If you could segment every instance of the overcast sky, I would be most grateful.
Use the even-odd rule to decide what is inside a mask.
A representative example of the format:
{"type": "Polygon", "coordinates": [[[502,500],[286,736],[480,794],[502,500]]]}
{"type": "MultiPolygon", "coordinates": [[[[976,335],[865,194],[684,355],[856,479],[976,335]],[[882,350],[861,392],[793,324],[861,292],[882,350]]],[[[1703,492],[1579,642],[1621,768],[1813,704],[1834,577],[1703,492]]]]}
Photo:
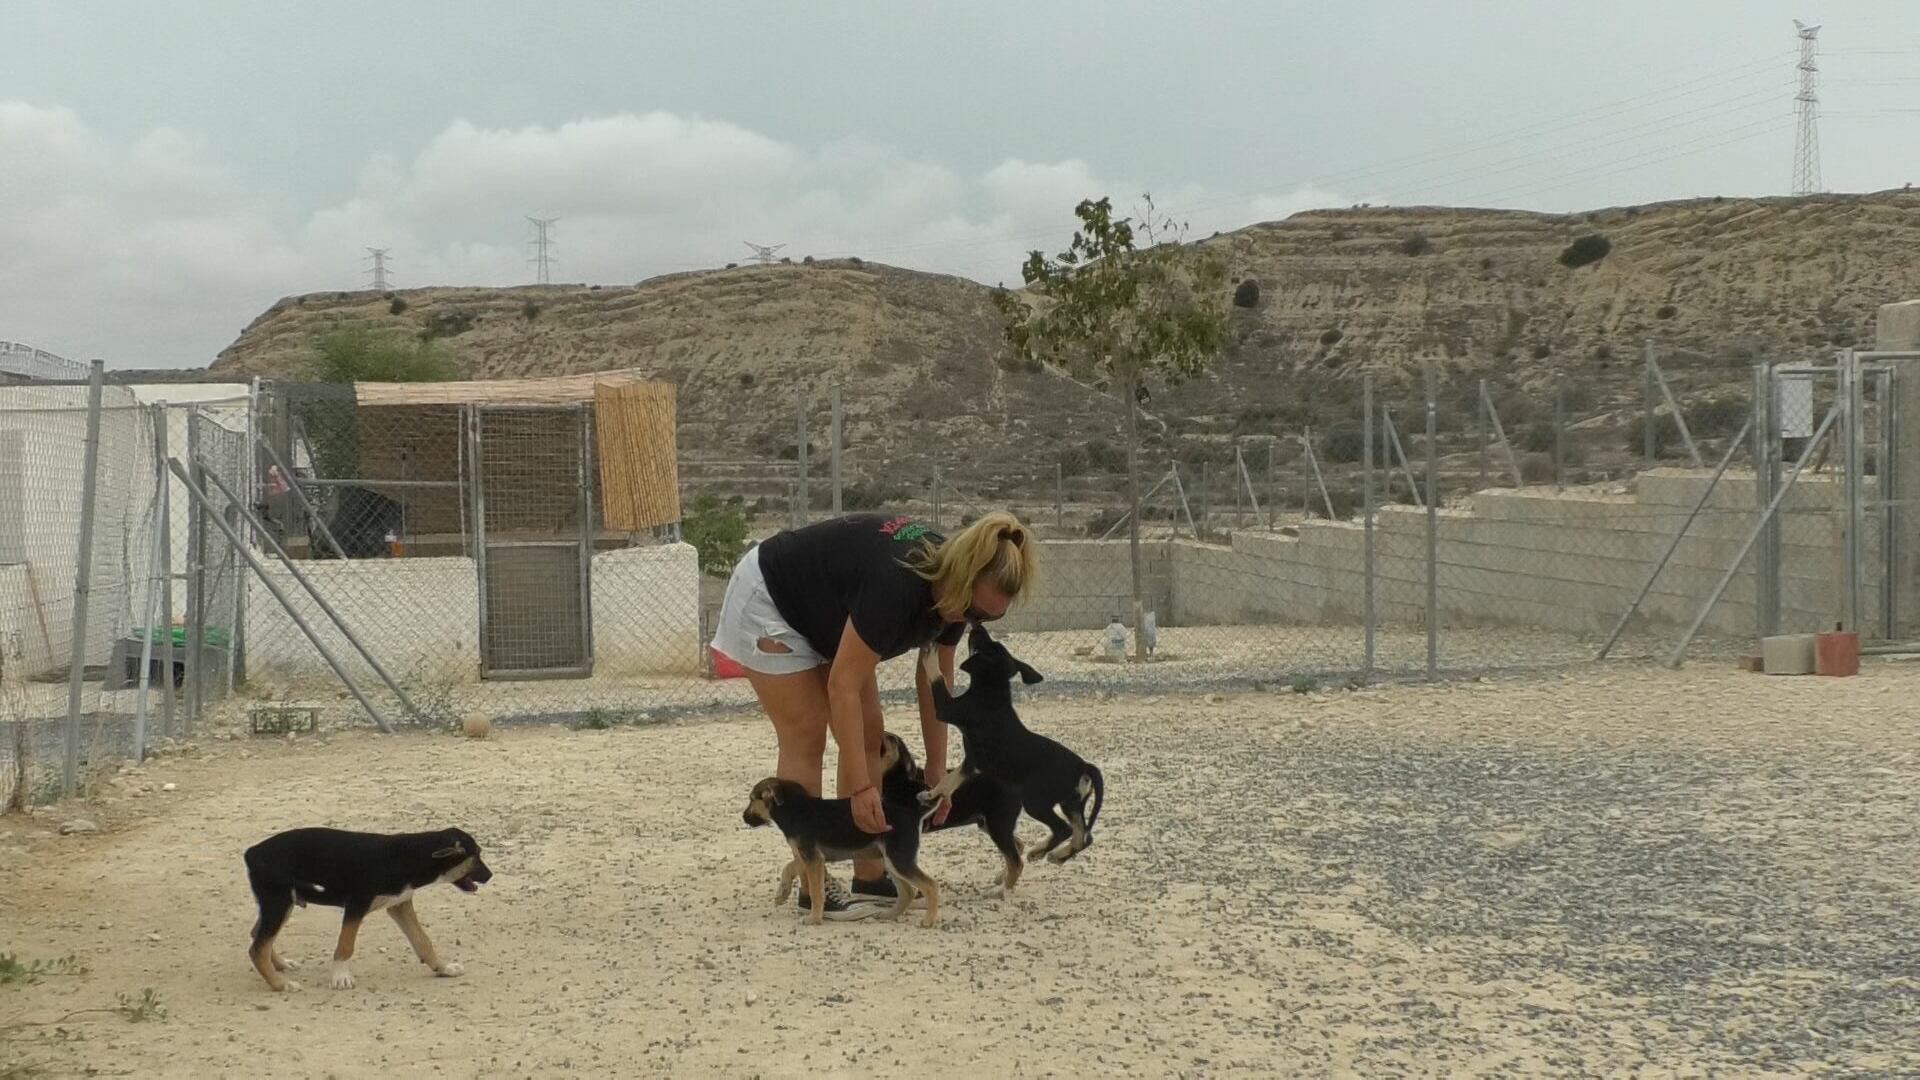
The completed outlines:
{"type": "Polygon", "coordinates": [[[850,255],[992,281],[1015,279],[1022,251],[1065,241],[1078,198],[1106,193],[1130,207],[1144,190],[1200,234],[1348,203],[1461,204],[1572,210],[1700,195],[1786,193],[1792,177],[1794,18],[1821,22],[1822,165],[1827,190],[1870,191],[1920,179],[1920,5],[1913,0],[1699,0],[1617,3],[1242,0],[1238,2],[659,2],[261,3],[256,0],[0,0],[0,337],[119,367],[201,366],[280,295],[368,285],[366,247],[390,247],[395,287],[531,282],[526,216],[556,217],[554,280],[617,283],[746,258],[745,241],[787,244],[781,254],[850,255]]]}

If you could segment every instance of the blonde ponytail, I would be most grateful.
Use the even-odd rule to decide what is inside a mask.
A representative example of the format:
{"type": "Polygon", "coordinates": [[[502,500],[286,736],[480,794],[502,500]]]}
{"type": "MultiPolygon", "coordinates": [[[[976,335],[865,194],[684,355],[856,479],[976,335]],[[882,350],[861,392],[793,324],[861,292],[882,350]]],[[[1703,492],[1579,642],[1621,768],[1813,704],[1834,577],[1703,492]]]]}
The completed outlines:
{"type": "Polygon", "coordinates": [[[970,604],[974,585],[985,580],[1013,600],[1036,579],[1036,556],[1032,534],[1011,512],[997,511],[986,514],[937,546],[925,545],[908,560],[908,566],[933,585],[938,613],[952,622],[963,618],[970,604]]]}

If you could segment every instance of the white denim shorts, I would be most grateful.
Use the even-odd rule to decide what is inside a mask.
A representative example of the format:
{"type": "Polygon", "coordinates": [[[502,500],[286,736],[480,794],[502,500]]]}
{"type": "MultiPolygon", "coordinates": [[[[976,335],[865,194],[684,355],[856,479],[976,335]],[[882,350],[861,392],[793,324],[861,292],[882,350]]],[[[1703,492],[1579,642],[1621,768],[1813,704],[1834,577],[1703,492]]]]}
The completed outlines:
{"type": "Polygon", "coordinates": [[[802,634],[788,625],[769,595],[759,561],[759,546],[747,550],[730,575],[711,644],[714,649],[747,669],[764,674],[792,674],[829,663],[802,634]],[[766,651],[759,646],[763,638],[785,646],[788,652],[766,651]]]}

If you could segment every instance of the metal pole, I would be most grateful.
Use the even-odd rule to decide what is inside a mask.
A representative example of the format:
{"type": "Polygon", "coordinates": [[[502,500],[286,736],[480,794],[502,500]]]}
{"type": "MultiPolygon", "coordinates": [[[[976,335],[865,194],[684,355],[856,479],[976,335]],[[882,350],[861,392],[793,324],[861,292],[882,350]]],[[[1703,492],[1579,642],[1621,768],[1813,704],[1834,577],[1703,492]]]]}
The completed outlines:
{"type": "Polygon", "coordinates": [[[1901,634],[1897,583],[1901,541],[1899,532],[1902,510],[1895,506],[1897,463],[1895,459],[1900,427],[1898,381],[1903,375],[1897,366],[1882,371],[1877,377],[1876,384],[1879,424],[1875,466],[1881,503],[1880,541],[1882,549],[1880,564],[1882,636],[1892,639],[1901,634]]]}
{"type": "Polygon", "coordinates": [[[942,488],[941,467],[937,458],[933,464],[933,472],[931,496],[933,525],[934,531],[940,531],[942,524],[942,488]]]}
{"type": "Polygon", "coordinates": [[[69,799],[77,793],[82,699],[87,640],[87,630],[97,498],[99,446],[104,372],[104,362],[97,359],[90,364],[82,478],[81,507],[75,576],[73,609],[70,621],[70,639],[67,723],[65,734],[63,774],[63,795],[69,799]]]}
{"type": "Polygon", "coordinates": [[[257,444],[264,449],[283,478],[289,493],[298,504],[303,518],[316,524],[324,541],[332,547],[335,555],[343,560],[348,557],[322,516],[304,493],[302,485],[268,439],[261,437],[257,444]]]}
{"type": "Polygon", "coordinates": [[[1304,427],[1302,438],[1303,445],[1308,450],[1308,454],[1303,456],[1302,497],[1302,515],[1306,518],[1312,517],[1312,503],[1313,481],[1310,461],[1312,441],[1311,426],[1304,427]]]}
{"type": "Polygon", "coordinates": [[[1490,481],[1489,422],[1488,418],[1491,408],[1487,380],[1481,379],[1478,386],[1478,461],[1479,471],[1478,490],[1484,491],[1489,488],[1490,481]]]}
{"type": "Polygon", "coordinates": [[[1246,495],[1252,511],[1253,517],[1256,522],[1260,521],[1262,517],[1262,511],[1254,490],[1254,485],[1243,458],[1239,458],[1238,463],[1239,467],[1240,479],[1245,485],[1246,495]]]}
{"type": "Polygon", "coordinates": [[[1170,470],[1169,475],[1190,529],[1194,532],[1197,540],[1199,535],[1198,527],[1195,523],[1182,480],[1180,476],[1177,462],[1170,462],[1170,470]]]}
{"type": "Polygon", "coordinates": [[[1564,491],[1565,481],[1565,426],[1564,381],[1557,377],[1554,388],[1553,441],[1553,470],[1556,489],[1564,491]]]}
{"type": "MultiPolygon", "coordinates": [[[[204,611],[206,587],[205,563],[206,551],[206,523],[211,511],[203,504],[190,501],[187,564],[187,598],[185,656],[186,683],[184,697],[183,733],[191,737],[198,722],[204,676],[204,611]]],[[[198,406],[189,408],[187,413],[188,451],[187,461],[193,477],[198,477],[203,471],[200,465],[201,445],[198,406]]]]}
{"type": "Polygon", "coordinates": [[[173,480],[167,469],[170,418],[166,405],[157,406],[159,418],[155,431],[156,478],[159,485],[160,507],[160,561],[162,569],[161,630],[160,658],[162,673],[161,721],[163,739],[175,736],[175,659],[172,636],[174,570],[173,566],[171,485],[173,480]]]}
{"type": "Polygon", "coordinates": [[[1849,348],[1842,352],[1840,377],[1846,405],[1843,421],[1845,525],[1844,566],[1845,593],[1843,611],[1844,626],[1856,632],[1861,631],[1862,533],[1865,517],[1861,494],[1865,449],[1863,373],[1855,351],[1849,348]]]}
{"type": "MultiPolygon", "coordinates": [[[[1390,411],[1383,406],[1382,417],[1386,435],[1386,440],[1397,457],[1404,477],[1408,483],[1411,495],[1417,508],[1423,509],[1427,506],[1419,485],[1411,471],[1409,458],[1400,439],[1398,429],[1391,416],[1390,411]]],[[[1390,480],[1392,465],[1390,460],[1386,465],[1390,480]]]]}
{"type": "Polygon", "coordinates": [[[798,508],[800,526],[805,526],[810,520],[809,464],[809,437],[807,423],[807,413],[808,401],[803,398],[796,407],[797,420],[798,508]]]}
{"type": "Polygon", "coordinates": [[[1240,446],[1236,443],[1234,447],[1234,475],[1232,481],[1234,496],[1234,523],[1236,529],[1244,528],[1244,503],[1243,492],[1239,475],[1243,470],[1243,457],[1240,446]]]}
{"type": "Polygon", "coordinates": [[[1305,446],[1305,451],[1313,481],[1319,492],[1329,521],[1336,520],[1334,508],[1314,451],[1310,441],[1305,446]]]}
{"type": "Polygon", "coordinates": [[[1670,410],[1683,443],[1695,468],[1703,468],[1704,464],[1679,404],[1672,394],[1664,377],[1664,374],[1657,361],[1649,357],[1649,371],[1658,387],[1660,394],[1670,410]]]}
{"type": "Polygon", "coordinates": [[[1266,473],[1269,498],[1266,522],[1269,531],[1274,527],[1278,504],[1277,493],[1276,450],[1277,440],[1270,438],[1267,443],[1267,464],[1266,473]]]}
{"type": "MultiPolygon", "coordinates": [[[[159,558],[161,538],[166,523],[162,513],[161,491],[166,483],[166,476],[161,474],[161,486],[153,492],[149,517],[155,531],[149,542],[149,566],[146,599],[142,621],[142,642],[139,660],[139,671],[134,728],[134,755],[136,761],[144,761],[147,742],[153,651],[154,624],[160,597],[160,575],[167,572],[159,558]]],[[[164,424],[164,405],[154,405],[145,410],[150,417],[158,416],[164,424]]]]}
{"type": "Polygon", "coordinates": [[[408,711],[422,724],[429,720],[414,704],[384,667],[356,636],[336,610],[291,559],[283,546],[251,511],[239,505],[232,491],[215,472],[209,471],[202,476],[233,503],[240,517],[274,555],[288,573],[312,598],[316,604],[408,711]]]}
{"type": "Polygon", "coordinates": [[[1755,596],[1756,638],[1763,638],[1775,634],[1778,623],[1777,597],[1779,538],[1777,523],[1764,513],[1779,485],[1779,447],[1776,437],[1778,418],[1776,414],[1772,372],[1766,363],[1754,367],[1754,441],[1753,458],[1755,479],[1756,511],[1761,513],[1759,549],[1755,561],[1755,596]]]}
{"type": "MultiPolygon", "coordinates": [[[[1211,517],[1210,513],[1211,499],[1210,464],[1207,460],[1203,459],[1201,466],[1201,478],[1200,501],[1201,507],[1200,526],[1207,534],[1211,534],[1211,517]]],[[[1207,539],[1202,535],[1197,535],[1196,539],[1207,539]]]]}
{"type": "Polygon", "coordinates": [[[1838,405],[1830,408],[1819,427],[1808,441],[1792,468],[1762,514],[1761,522],[1749,534],[1738,553],[1725,570],[1709,597],[1699,610],[1667,661],[1667,666],[1676,670],[1680,665],[1686,649],[1748,554],[1774,515],[1817,446],[1834,424],[1839,411],[1838,405]]]}
{"type": "Polygon", "coordinates": [[[1363,376],[1363,612],[1364,654],[1362,674],[1363,682],[1372,682],[1376,659],[1375,612],[1375,544],[1374,435],[1373,375],[1363,376]]]}
{"type": "Polygon", "coordinates": [[[1490,418],[1495,436],[1499,441],[1508,464],[1516,489],[1522,488],[1526,486],[1513,452],[1511,443],[1508,439],[1503,425],[1493,404],[1485,389],[1485,384],[1483,380],[1482,385],[1482,405],[1486,415],[1490,418]]]}
{"type": "MultiPolygon", "coordinates": [[[[278,584],[271,579],[265,568],[246,548],[238,534],[218,515],[205,512],[204,517],[219,529],[236,552],[247,564],[288,614],[290,618],[311,642],[383,733],[392,734],[392,729],[347,673],[343,665],[298,611],[278,584]]],[[[177,459],[170,459],[169,467],[185,486],[193,502],[204,511],[210,501],[206,493],[177,459]]]]}
{"type": "Polygon", "coordinates": [[[1726,451],[1701,495],[1646,579],[1633,601],[1617,621],[1606,642],[1595,658],[1597,662],[1607,659],[1611,650],[1618,641],[1629,621],[1650,592],[1653,585],[1679,547],[1692,524],[1709,503],[1714,492],[1753,423],[1753,416],[1750,414],[1734,437],[1729,441],[1726,451]]]}
{"type": "Polygon", "coordinates": [[[1655,465],[1656,451],[1654,399],[1655,395],[1654,376],[1654,345],[1649,338],[1644,345],[1643,408],[1643,453],[1644,467],[1650,469],[1655,465]]]}
{"type": "Polygon", "coordinates": [[[1054,505],[1056,530],[1064,530],[1064,471],[1063,464],[1057,459],[1055,468],[1056,478],[1056,496],[1054,505]]]}
{"type": "Polygon", "coordinates": [[[1425,370],[1426,398],[1426,560],[1427,568],[1426,631],[1427,646],[1426,667],[1429,681],[1437,677],[1437,583],[1438,555],[1437,547],[1438,531],[1436,480],[1437,468],[1437,388],[1434,368],[1429,364],[1425,370]]]}
{"type": "MultiPolygon", "coordinates": [[[[1130,519],[1133,510],[1130,508],[1123,513],[1122,518],[1118,520],[1105,531],[1098,539],[1106,540],[1116,531],[1130,519]]],[[[1141,500],[1143,505],[1168,482],[1169,477],[1162,477],[1146,494],[1141,500]]]]}
{"type": "Polygon", "coordinates": [[[836,517],[843,513],[842,451],[843,432],[842,389],[836,384],[831,390],[831,448],[830,452],[831,510],[836,517]]]}

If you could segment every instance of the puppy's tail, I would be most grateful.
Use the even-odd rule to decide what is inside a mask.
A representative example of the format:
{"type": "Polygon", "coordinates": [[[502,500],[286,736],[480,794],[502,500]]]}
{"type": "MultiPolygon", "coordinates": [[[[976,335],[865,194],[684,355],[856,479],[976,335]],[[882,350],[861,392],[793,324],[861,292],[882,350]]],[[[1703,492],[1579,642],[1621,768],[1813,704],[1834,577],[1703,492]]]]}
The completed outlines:
{"type": "Polygon", "coordinates": [[[1084,801],[1090,787],[1092,799],[1091,811],[1086,815],[1086,827],[1090,837],[1104,801],[1104,783],[1103,776],[1099,768],[1089,763],[1086,766],[1081,783],[1082,806],[1084,811],[1086,805],[1084,801]]]}

